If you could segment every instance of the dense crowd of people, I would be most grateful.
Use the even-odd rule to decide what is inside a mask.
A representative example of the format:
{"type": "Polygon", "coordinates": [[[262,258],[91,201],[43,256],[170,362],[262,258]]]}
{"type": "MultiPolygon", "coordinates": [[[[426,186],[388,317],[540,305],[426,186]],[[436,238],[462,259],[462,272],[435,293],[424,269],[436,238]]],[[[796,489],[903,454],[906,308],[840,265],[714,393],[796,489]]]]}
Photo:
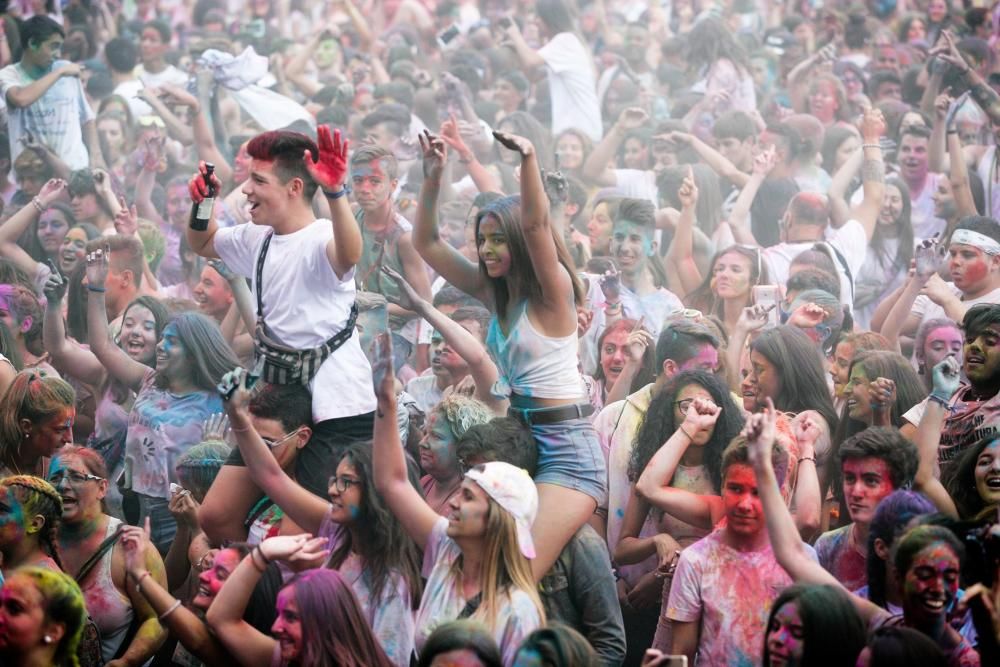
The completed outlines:
{"type": "Polygon", "coordinates": [[[0,0],[0,664],[13,666],[272,665],[368,667],[811,666],[1000,665],[1000,3],[944,1],[492,0],[0,0]]]}

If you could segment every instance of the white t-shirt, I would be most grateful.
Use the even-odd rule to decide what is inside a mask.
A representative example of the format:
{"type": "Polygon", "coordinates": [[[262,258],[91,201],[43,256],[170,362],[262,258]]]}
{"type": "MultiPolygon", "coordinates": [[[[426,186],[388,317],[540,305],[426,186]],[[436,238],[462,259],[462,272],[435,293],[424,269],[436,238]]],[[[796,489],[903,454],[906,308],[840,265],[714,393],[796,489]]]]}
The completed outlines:
{"type": "MultiPolygon", "coordinates": [[[[827,243],[841,253],[849,269],[851,278],[858,276],[867,254],[868,240],[863,226],[857,220],[849,220],[839,229],[827,227],[825,239],[827,243]]],[[[774,284],[785,285],[788,281],[791,264],[795,257],[816,245],[815,240],[797,243],[783,242],[763,250],[763,255],[768,264],[770,278],[774,284]]],[[[835,255],[833,259],[841,284],[841,302],[853,309],[853,286],[842,262],[835,255]]]]}
{"type": "MultiPolygon", "coordinates": [[[[297,349],[317,348],[343,328],[348,318],[356,293],[353,269],[340,279],[331,266],[326,254],[326,245],[333,236],[332,222],[327,219],[319,219],[295,233],[272,236],[263,271],[263,314],[269,330],[279,342],[297,349]]],[[[313,419],[317,422],[374,412],[376,406],[370,365],[360,346],[359,335],[356,333],[324,362],[311,383],[313,419]]],[[[218,230],[214,238],[215,251],[234,272],[252,278],[256,296],[256,262],[264,240],[272,228],[262,225],[244,224],[236,227],[218,230]]]]}
{"type": "Polygon", "coordinates": [[[935,234],[940,234],[944,232],[946,227],[946,221],[934,216],[934,206],[933,197],[938,188],[938,183],[946,175],[929,172],[925,184],[918,197],[911,197],[911,222],[914,234],[914,238],[918,240],[930,238],[935,234]]]}
{"type": "Polygon", "coordinates": [[[616,181],[615,186],[625,197],[649,200],[655,207],[659,209],[659,198],[655,172],[651,170],[616,169],[614,171],[616,181]]]}
{"type": "MultiPolygon", "coordinates": [[[[96,117],[87,101],[80,79],[76,77],[62,77],[51,86],[31,105],[19,108],[6,105],[6,94],[11,88],[28,86],[35,81],[26,72],[19,62],[3,68],[0,72],[0,96],[7,107],[9,140],[12,164],[24,149],[22,141],[27,131],[61,158],[72,171],[89,167],[89,155],[83,140],[82,126],[96,117]]],[[[56,60],[51,69],[58,69],[70,63],[64,60],[56,60]]]]}
{"type": "MultiPolygon", "coordinates": [[[[920,295],[916,299],[912,307],[912,313],[921,317],[921,324],[931,319],[940,318],[947,318],[944,309],[939,305],[930,300],[928,296],[920,295]]],[[[949,281],[947,287],[954,295],[959,297],[966,306],[970,307],[979,304],[1000,304],[1000,288],[995,289],[980,297],[973,299],[963,299],[961,290],[949,281]]]]}
{"type": "Polygon", "coordinates": [[[600,107],[596,91],[596,77],[592,65],[592,59],[581,42],[573,33],[565,32],[557,35],[537,52],[546,61],[552,108],[552,131],[553,137],[566,129],[575,128],[583,132],[595,142],[600,141],[603,131],[600,107]]]}

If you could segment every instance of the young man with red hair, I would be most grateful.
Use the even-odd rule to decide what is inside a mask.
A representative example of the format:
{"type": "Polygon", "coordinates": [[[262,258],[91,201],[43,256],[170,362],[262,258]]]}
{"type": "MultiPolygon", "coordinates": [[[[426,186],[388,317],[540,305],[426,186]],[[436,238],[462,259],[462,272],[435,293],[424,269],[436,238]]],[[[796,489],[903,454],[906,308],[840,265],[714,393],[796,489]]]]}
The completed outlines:
{"type": "MultiPolygon", "coordinates": [[[[371,437],[375,399],[371,383],[371,369],[355,331],[355,267],[362,253],[362,236],[347,201],[347,143],[321,125],[318,145],[303,134],[286,131],[269,131],[249,141],[250,174],[241,191],[247,196],[252,224],[220,229],[212,218],[206,230],[187,229],[189,247],[204,257],[221,258],[234,273],[252,278],[258,317],[255,338],[258,356],[264,357],[264,381],[307,384],[312,392],[313,434],[309,444],[297,456],[296,477],[299,483],[324,498],[341,451],[352,441],[371,437]],[[320,187],[330,207],[332,220],[316,219],[311,200],[320,187]],[[299,352],[308,359],[285,378],[281,363],[299,352]]],[[[236,457],[221,471],[217,483],[238,485],[246,491],[240,496],[248,507],[234,507],[229,493],[226,503],[213,503],[208,497],[199,512],[203,527],[212,539],[234,539],[227,534],[232,513],[250,509],[256,490],[236,457]]],[[[190,181],[192,199],[199,203],[206,195],[204,162],[199,173],[190,181]]]]}

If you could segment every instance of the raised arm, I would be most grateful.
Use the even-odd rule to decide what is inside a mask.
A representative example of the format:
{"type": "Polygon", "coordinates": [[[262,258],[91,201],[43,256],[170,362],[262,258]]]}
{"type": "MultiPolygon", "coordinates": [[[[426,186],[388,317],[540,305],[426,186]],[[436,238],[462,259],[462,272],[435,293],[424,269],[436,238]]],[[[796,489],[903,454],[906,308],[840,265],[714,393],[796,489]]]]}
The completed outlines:
{"type": "Polygon", "coordinates": [[[442,123],[440,130],[440,138],[457,153],[460,163],[465,166],[466,170],[480,192],[500,192],[502,188],[501,184],[487,168],[480,163],[475,153],[465,142],[458,128],[458,122],[453,113],[449,120],[442,123]]]}
{"type": "Polygon", "coordinates": [[[848,592],[839,581],[816,561],[812,559],[800,537],[794,521],[781,495],[774,469],[772,459],[777,417],[772,402],[768,397],[764,413],[751,415],[742,434],[747,438],[750,460],[756,476],[759,495],[765,516],[769,537],[776,560],[796,582],[836,586],[848,593],[862,617],[866,621],[880,611],[877,606],[848,592]]]}
{"type": "Polygon", "coordinates": [[[693,231],[696,222],[695,215],[699,193],[695,182],[692,168],[688,166],[686,175],[678,191],[678,197],[681,203],[681,211],[678,218],[674,236],[667,253],[667,260],[672,262],[684,296],[693,293],[702,282],[702,276],[694,256],[694,240],[693,231]]]}
{"type": "Polygon", "coordinates": [[[476,386],[475,397],[485,403],[498,415],[506,414],[507,401],[498,399],[492,395],[491,389],[499,375],[497,368],[481,341],[456,322],[434,307],[431,303],[424,299],[396,272],[387,266],[383,266],[381,271],[400,286],[400,297],[392,297],[390,300],[405,309],[415,312],[439,332],[448,344],[467,364],[476,386]]]}
{"type": "Polygon", "coordinates": [[[950,160],[949,173],[949,178],[955,202],[960,218],[979,215],[971,190],[968,170],[961,141],[957,131],[949,129],[946,136],[948,152],[954,158],[950,160]]]}
{"type": "Polygon", "coordinates": [[[470,261],[441,238],[438,227],[438,200],[447,153],[445,143],[439,138],[427,131],[418,136],[423,154],[423,167],[424,179],[421,189],[413,235],[414,247],[427,263],[450,283],[463,291],[484,301],[490,301],[486,294],[486,285],[477,265],[470,261]]]}
{"type": "Polygon", "coordinates": [[[251,477],[264,493],[273,501],[298,525],[308,532],[316,533],[329,511],[330,504],[303,488],[285,473],[253,425],[248,408],[251,395],[246,386],[247,373],[242,369],[236,369],[223,378],[222,385],[236,388],[225,404],[225,411],[229,416],[232,432],[251,477]]]}
{"type": "Polygon", "coordinates": [[[246,665],[259,665],[270,664],[277,640],[261,632],[242,619],[254,588],[269,563],[276,560],[282,560],[294,563],[312,563],[323,556],[326,539],[303,535],[273,537],[265,540],[246,556],[226,580],[206,614],[206,620],[216,636],[234,657],[237,664],[246,665]]]}
{"type": "Polygon", "coordinates": [[[542,301],[548,311],[553,311],[553,317],[571,312],[575,322],[575,307],[566,294],[572,294],[572,280],[567,270],[559,261],[554,234],[549,213],[549,202],[544,186],[535,148],[526,138],[494,131],[494,136],[503,146],[518,153],[521,157],[520,185],[521,191],[521,226],[533,270],[542,292],[542,301]]]}
{"type": "Polygon", "coordinates": [[[862,165],[864,157],[862,150],[857,150],[833,173],[828,191],[831,213],[831,224],[836,228],[841,227],[851,216],[850,206],[847,200],[848,194],[847,189],[862,165]]]}
{"type": "Polygon", "coordinates": [[[741,171],[728,159],[711,146],[692,134],[672,130],[667,136],[670,141],[688,146],[694,150],[704,162],[716,172],[719,176],[728,180],[737,187],[745,186],[750,177],[748,173],[741,171]]]}
{"type": "Polygon", "coordinates": [[[111,376],[134,391],[138,391],[149,368],[131,358],[113,342],[109,329],[105,301],[105,283],[109,269],[109,253],[105,250],[99,249],[87,256],[86,276],[88,281],[87,318],[90,349],[111,376]]]}
{"type": "Polygon", "coordinates": [[[880,139],[885,132],[886,125],[881,110],[866,107],[860,126],[863,143],[862,181],[863,199],[851,212],[853,218],[862,224],[868,241],[872,238],[881,208],[885,191],[885,170],[880,143],[880,139]]]}
{"type": "Polygon", "coordinates": [[[382,331],[375,339],[373,364],[373,380],[377,401],[373,440],[373,471],[375,488],[414,541],[423,549],[439,516],[426,502],[419,492],[411,484],[408,477],[404,450],[400,440],[396,420],[397,404],[392,359],[392,344],[388,333],[382,331]]]}
{"type": "Polygon", "coordinates": [[[159,614],[153,602],[144,595],[141,587],[144,582],[148,587],[162,590],[166,583],[163,561],[155,547],[147,540],[137,544],[125,538],[127,528],[142,533],[143,529],[136,527],[123,527],[122,547],[125,551],[126,568],[131,563],[135,570],[141,569],[145,572],[140,579],[126,576],[126,591],[139,624],[135,634],[121,658],[109,662],[108,665],[141,665],[151,659],[167,638],[167,630],[158,619],[159,614]]]}
{"type": "Polygon", "coordinates": [[[362,253],[362,237],[360,228],[354,217],[347,200],[346,178],[347,170],[348,140],[342,140],[339,129],[332,133],[327,125],[317,127],[319,155],[314,157],[307,149],[303,157],[303,161],[310,174],[323,191],[330,207],[333,225],[333,237],[327,244],[327,257],[333,269],[341,280],[358,263],[362,253]]]}
{"type": "Polygon", "coordinates": [[[155,88],[145,86],[137,92],[137,97],[146,102],[163,121],[170,136],[185,146],[190,146],[193,142],[193,135],[192,128],[174,114],[170,107],[169,108],[159,96],[166,91],[155,88]]]}
{"type": "Polygon", "coordinates": [[[149,539],[148,519],[145,527],[123,526],[121,540],[125,553],[126,570],[130,583],[130,587],[143,596],[146,603],[157,616],[166,615],[161,623],[185,648],[206,664],[228,664],[233,660],[210,632],[208,626],[193,611],[182,605],[165,587],[161,572],[155,578],[148,568],[144,555],[151,546],[149,539]]]}
{"type": "Polygon", "coordinates": [[[46,306],[43,329],[43,345],[50,355],[52,364],[62,372],[92,386],[99,386],[105,378],[105,368],[93,353],[67,340],[62,313],[63,300],[68,282],[66,278],[53,274],[45,286],[46,306]]]}
{"type": "Polygon", "coordinates": [[[978,72],[968,64],[955,44],[952,35],[946,31],[941,33],[941,38],[935,48],[930,51],[929,55],[939,58],[955,68],[961,76],[965,78],[972,97],[994,124],[1000,125],[1000,96],[978,72]]]}
{"type": "MultiPolygon", "coordinates": [[[[208,258],[219,258],[214,247],[214,237],[219,228],[215,220],[216,214],[213,208],[207,228],[203,230],[194,230],[189,225],[185,232],[189,247],[200,256],[208,258]]],[[[199,164],[199,172],[193,176],[189,183],[189,192],[193,202],[197,204],[204,200],[208,195],[208,190],[205,179],[208,178],[206,163],[202,160],[199,164]]],[[[222,184],[218,177],[213,173],[210,179],[215,187],[217,192],[221,193],[222,184]]]]}
{"type": "Polygon", "coordinates": [[[919,462],[913,486],[928,497],[940,511],[954,518],[958,518],[957,508],[953,500],[938,478],[938,450],[941,434],[952,396],[958,390],[960,381],[960,366],[954,356],[948,356],[932,369],[933,389],[925,405],[925,410],[918,424],[914,440],[919,456],[919,462]]]}
{"type": "Polygon", "coordinates": [[[595,147],[587,158],[582,169],[583,176],[598,185],[610,187],[616,185],[616,179],[614,171],[615,157],[618,150],[630,130],[638,128],[648,122],[649,117],[646,111],[638,107],[625,108],[616,122],[595,147]]]}
{"type": "Polygon", "coordinates": [[[750,210],[757,193],[767,176],[774,167],[777,159],[775,150],[772,146],[757,155],[754,159],[752,174],[741,190],[735,202],[728,221],[737,242],[755,246],[759,245],[753,234],[750,224],[750,210]]]}
{"type": "Polygon", "coordinates": [[[873,330],[878,330],[885,338],[898,347],[901,335],[911,335],[919,324],[919,317],[913,314],[912,309],[914,303],[929,276],[918,276],[912,268],[908,273],[907,282],[879,304],[873,317],[871,325],[873,330]]]}
{"type": "Polygon", "coordinates": [[[39,217],[43,211],[61,198],[66,189],[66,182],[59,179],[50,179],[41,189],[36,197],[29,203],[23,206],[4,223],[0,227],[0,254],[10,260],[33,277],[38,274],[38,263],[18,244],[18,240],[39,217]]]}

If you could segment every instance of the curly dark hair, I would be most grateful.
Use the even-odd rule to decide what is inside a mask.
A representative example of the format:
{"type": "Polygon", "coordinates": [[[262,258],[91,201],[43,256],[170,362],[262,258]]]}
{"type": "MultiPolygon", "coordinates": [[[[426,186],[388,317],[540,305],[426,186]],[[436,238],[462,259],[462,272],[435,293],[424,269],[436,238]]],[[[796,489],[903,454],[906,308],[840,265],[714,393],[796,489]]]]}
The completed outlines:
{"type": "Polygon", "coordinates": [[[652,400],[637,434],[628,469],[629,478],[634,482],[639,477],[651,458],[680,425],[675,419],[674,404],[682,389],[693,384],[699,385],[709,393],[713,400],[722,410],[709,441],[704,446],[704,462],[715,489],[722,489],[722,453],[743,427],[744,421],[741,410],[736,406],[725,383],[713,374],[699,370],[688,370],[673,376],[652,400]]]}

